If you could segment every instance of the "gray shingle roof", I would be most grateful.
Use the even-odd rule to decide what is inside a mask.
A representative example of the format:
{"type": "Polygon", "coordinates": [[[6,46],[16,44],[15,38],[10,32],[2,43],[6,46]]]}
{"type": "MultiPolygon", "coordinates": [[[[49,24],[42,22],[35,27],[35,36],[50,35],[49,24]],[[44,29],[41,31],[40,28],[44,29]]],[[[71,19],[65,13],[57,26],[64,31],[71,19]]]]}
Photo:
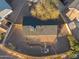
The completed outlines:
{"type": "Polygon", "coordinates": [[[0,11],[1,11],[5,9],[11,9],[11,8],[5,0],[0,0],[0,11]]]}
{"type": "Polygon", "coordinates": [[[75,8],[79,10],[79,0],[74,0],[69,6],[69,8],[75,8]]]}
{"type": "Polygon", "coordinates": [[[12,12],[11,8],[5,0],[0,0],[0,21],[2,21],[6,16],[12,12]]]}

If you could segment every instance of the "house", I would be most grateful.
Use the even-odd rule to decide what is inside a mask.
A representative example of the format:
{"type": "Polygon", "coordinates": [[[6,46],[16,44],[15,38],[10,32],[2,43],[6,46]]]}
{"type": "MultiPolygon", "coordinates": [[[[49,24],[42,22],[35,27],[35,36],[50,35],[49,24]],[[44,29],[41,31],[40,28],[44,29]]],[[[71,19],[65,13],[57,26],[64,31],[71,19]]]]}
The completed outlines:
{"type": "Polygon", "coordinates": [[[12,9],[9,5],[5,0],[0,0],[0,21],[1,21],[7,16],[12,13],[12,9]]]}
{"type": "Polygon", "coordinates": [[[57,27],[56,22],[52,20],[48,21],[47,20],[45,21],[41,20],[37,18],[31,17],[25,17],[23,21],[23,27],[25,34],[27,38],[32,39],[39,42],[48,42],[52,43],[56,41],[57,35],[57,27]]]}
{"type": "Polygon", "coordinates": [[[69,26],[71,30],[73,35],[74,35],[75,39],[77,39],[78,42],[79,40],[79,0],[75,0],[68,6],[69,10],[66,14],[68,18],[69,18],[71,22],[70,21],[69,26]]]}

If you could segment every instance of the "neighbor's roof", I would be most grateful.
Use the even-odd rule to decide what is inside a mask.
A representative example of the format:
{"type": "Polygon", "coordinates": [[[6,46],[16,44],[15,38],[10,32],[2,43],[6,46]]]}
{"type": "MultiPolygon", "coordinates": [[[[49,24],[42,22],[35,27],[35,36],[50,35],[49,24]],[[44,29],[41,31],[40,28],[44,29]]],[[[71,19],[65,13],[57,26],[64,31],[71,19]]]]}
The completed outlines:
{"type": "Polygon", "coordinates": [[[5,0],[0,0],[0,12],[4,10],[5,9],[11,9],[11,8],[5,0]]]}
{"type": "Polygon", "coordinates": [[[0,27],[0,33],[6,32],[6,30],[0,27]]]}
{"type": "Polygon", "coordinates": [[[69,6],[69,8],[75,8],[79,10],[79,0],[74,0],[69,6]]]}
{"type": "Polygon", "coordinates": [[[10,9],[12,9],[5,0],[0,0],[0,21],[5,17],[13,11],[10,9]]]}

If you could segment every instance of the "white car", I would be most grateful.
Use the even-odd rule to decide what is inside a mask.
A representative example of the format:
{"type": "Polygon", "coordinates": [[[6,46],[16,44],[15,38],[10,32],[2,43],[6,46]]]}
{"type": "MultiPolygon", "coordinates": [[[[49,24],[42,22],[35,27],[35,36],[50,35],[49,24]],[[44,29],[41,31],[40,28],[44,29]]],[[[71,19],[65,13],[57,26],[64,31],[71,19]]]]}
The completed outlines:
{"type": "Polygon", "coordinates": [[[37,3],[39,1],[37,0],[29,0],[29,2],[32,2],[37,3]]]}

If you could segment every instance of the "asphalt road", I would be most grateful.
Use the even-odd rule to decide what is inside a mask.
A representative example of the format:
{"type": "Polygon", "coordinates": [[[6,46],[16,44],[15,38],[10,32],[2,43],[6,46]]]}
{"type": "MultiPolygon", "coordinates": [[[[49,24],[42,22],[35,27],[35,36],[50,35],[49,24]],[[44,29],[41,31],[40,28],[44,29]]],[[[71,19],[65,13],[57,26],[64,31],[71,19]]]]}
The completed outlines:
{"type": "Polygon", "coordinates": [[[15,23],[19,23],[17,24],[22,23],[23,16],[24,16],[26,15],[24,14],[29,15],[29,9],[27,0],[14,0],[11,5],[12,5],[13,11],[13,13],[9,16],[9,20],[13,21],[15,23]],[[23,10],[27,9],[26,10],[26,11],[23,10]]]}
{"type": "Polygon", "coordinates": [[[0,59],[18,59],[18,58],[11,55],[6,52],[0,48],[0,59]]]}

